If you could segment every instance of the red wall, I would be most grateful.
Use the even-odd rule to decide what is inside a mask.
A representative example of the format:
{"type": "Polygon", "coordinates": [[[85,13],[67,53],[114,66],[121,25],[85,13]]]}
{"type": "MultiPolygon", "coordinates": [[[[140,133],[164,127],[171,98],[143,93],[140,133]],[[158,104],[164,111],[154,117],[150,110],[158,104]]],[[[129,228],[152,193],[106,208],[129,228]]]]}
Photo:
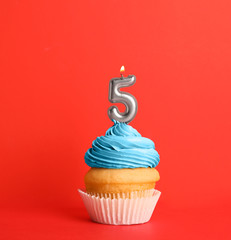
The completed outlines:
{"type": "Polygon", "coordinates": [[[102,135],[112,124],[107,115],[107,108],[112,105],[107,100],[109,80],[113,77],[118,77],[121,65],[125,65],[127,74],[134,74],[137,78],[136,84],[128,89],[138,100],[138,114],[131,124],[144,136],[153,139],[161,158],[158,169],[162,178],[156,188],[162,191],[161,203],[174,206],[192,207],[228,204],[231,199],[230,163],[231,103],[231,72],[230,68],[231,46],[231,32],[230,1],[209,1],[205,0],[185,1],[152,1],[129,0],[97,1],[23,1],[1,1],[0,6],[0,166],[0,205],[54,206],[67,205],[75,206],[78,197],[76,189],[83,186],[83,178],[88,168],[84,162],[84,154],[96,137],[102,135]]]}

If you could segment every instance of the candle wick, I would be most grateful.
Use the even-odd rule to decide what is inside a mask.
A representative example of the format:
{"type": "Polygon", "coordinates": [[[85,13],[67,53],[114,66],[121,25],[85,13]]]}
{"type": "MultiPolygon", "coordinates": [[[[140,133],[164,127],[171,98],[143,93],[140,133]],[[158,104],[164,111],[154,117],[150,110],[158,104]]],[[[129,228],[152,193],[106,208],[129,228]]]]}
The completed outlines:
{"type": "Polygon", "coordinates": [[[121,74],[121,78],[123,78],[123,74],[121,74]]]}

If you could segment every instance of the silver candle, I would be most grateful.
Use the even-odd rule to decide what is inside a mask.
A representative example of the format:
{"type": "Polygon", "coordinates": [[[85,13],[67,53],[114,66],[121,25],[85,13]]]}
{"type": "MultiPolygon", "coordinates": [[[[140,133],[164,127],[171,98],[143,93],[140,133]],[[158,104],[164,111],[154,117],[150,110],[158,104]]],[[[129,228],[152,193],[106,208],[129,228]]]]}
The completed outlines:
{"type": "Polygon", "coordinates": [[[122,122],[128,123],[132,121],[136,115],[138,107],[137,102],[134,96],[129,93],[120,90],[120,88],[132,86],[136,81],[136,77],[134,75],[130,75],[127,77],[123,77],[122,73],[120,78],[113,78],[110,80],[109,87],[109,101],[112,103],[122,103],[124,104],[126,108],[124,112],[120,112],[117,107],[118,106],[111,106],[108,110],[108,115],[111,120],[113,119],[122,122]]]}

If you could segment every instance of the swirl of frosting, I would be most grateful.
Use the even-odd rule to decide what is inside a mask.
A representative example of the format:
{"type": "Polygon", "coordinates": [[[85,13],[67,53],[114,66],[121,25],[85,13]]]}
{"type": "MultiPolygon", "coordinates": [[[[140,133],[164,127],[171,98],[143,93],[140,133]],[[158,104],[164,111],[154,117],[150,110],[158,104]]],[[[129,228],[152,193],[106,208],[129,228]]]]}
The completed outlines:
{"type": "Polygon", "coordinates": [[[91,167],[102,168],[111,168],[115,169],[126,168],[138,168],[143,167],[145,168],[150,167],[152,168],[157,166],[159,162],[159,155],[155,148],[154,142],[147,138],[142,137],[135,129],[125,123],[118,122],[114,120],[113,121],[115,125],[108,129],[105,136],[98,137],[93,141],[92,146],[86,153],[84,158],[87,165],[91,167]]]}

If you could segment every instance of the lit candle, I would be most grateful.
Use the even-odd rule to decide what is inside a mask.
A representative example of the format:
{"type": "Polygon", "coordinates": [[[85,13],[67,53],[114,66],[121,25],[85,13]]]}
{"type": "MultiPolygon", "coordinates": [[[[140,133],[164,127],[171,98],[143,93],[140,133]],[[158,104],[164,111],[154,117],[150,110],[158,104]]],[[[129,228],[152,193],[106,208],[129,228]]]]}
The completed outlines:
{"type": "Polygon", "coordinates": [[[137,111],[137,102],[134,96],[129,93],[119,90],[121,89],[119,88],[132,86],[136,81],[136,77],[133,75],[128,75],[128,77],[123,77],[122,73],[126,70],[125,69],[123,65],[120,70],[121,76],[120,78],[113,78],[110,80],[109,87],[109,101],[112,103],[122,103],[124,104],[126,108],[124,112],[120,112],[117,107],[118,106],[111,106],[108,110],[108,115],[111,120],[113,119],[120,122],[124,122],[128,123],[132,121],[136,115],[137,111]]]}

